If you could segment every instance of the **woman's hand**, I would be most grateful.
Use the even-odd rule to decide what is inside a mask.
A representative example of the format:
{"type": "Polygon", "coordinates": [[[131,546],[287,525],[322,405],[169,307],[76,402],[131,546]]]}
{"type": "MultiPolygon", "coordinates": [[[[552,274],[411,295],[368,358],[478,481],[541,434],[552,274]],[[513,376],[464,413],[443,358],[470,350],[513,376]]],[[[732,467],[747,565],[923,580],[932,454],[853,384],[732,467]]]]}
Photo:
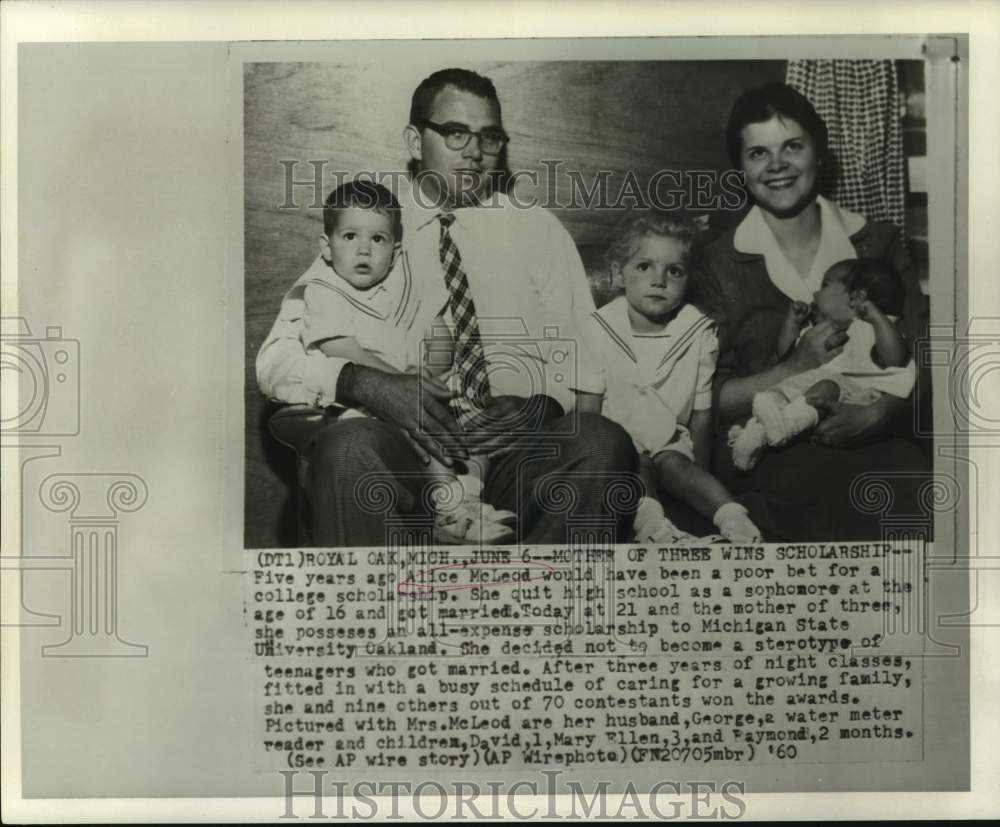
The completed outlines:
{"type": "Polygon", "coordinates": [[[812,435],[812,440],[817,443],[831,447],[849,447],[878,436],[886,430],[889,420],[888,412],[879,404],[860,406],[845,403],[820,400],[816,400],[812,403],[820,411],[822,418],[812,435]]]}
{"type": "Polygon", "coordinates": [[[839,329],[831,320],[825,320],[813,326],[804,333],[789,358],[797,373],[818,368],[842,352],[844,343],[848,340],[846,331],[839,329]]]}

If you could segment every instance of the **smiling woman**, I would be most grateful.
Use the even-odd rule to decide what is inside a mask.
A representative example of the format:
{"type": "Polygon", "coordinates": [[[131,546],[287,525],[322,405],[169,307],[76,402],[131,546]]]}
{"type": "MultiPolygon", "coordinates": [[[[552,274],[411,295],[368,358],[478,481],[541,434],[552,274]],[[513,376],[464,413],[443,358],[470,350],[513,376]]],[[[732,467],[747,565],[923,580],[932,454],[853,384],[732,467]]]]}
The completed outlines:
{"type": "Polygon", "coordinates": [[[831,265],[846,259],[875,258],[889,260],[902,277],[905,300],[899,328],[910,345],[927,330],[927,309],[899,228],[846,211],[818,194],[819,170],[828,160],[826,126],[806,98],[785,84],[768,84],[741,95],[731,110],[726,136],[730,157],[743,171],[754,206],[738,226],[718,239],[709,249],[710,277],[706,286],[720,321],[720,353],[714,391],[717,425],[715,457],[716,473],[735,491],[755,492],[755,520],[769,539],[878,539],[882,533],[879,515],[864,511],[852,499],[852,485],[865,472],[879,471],[893,481],[896,508],[917,510],[916,493],[929,478],[930,465],[910,434],[913,400],[884,395],[868,406],[833,402],[808,443],[800,441],[770,453],[749,474],[736,471],[727,441],[731,426],[746,422],[755,396],[781,381],[827,363],[842,350],[846,338],[840,326],[829,320],[806,328],[789,354],[780,353],[778,343],[791,307],[800,302],[811,303],[831,265]]]}
{"type": "Polygon", "coordinates": [[[777,215],[795,215],[813,198],[819,163],[815,142],[805,129],[793,120],[776,115],[764,122],[748,124],[743,131],[743,149],[740,160],[745,173],[747,188],[756,203],[769,213],[777,215]]]}

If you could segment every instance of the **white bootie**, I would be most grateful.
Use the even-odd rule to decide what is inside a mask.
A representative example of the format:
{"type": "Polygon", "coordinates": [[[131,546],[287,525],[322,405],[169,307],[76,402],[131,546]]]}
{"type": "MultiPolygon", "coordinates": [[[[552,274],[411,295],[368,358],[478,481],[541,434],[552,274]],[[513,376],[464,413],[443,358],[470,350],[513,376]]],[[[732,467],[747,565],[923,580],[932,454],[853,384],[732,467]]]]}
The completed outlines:
{"type": "Polygon", "coordinates": [[[741,544],[759,543],[761,539],[760,531],[749,518],[747,509],[738,503],[730,502],[720,506],[713,517],[713,522],[719,529],[722,535],[731,542],[741,544]]]}
{"type": "Polygon", "coordinates": [[[790,403],[784,404],[784,398],[774,393],[764,392],[755,395],[752,404],[754,417],[761,423],[765,431],[768,444],[773,447],[782,446],[795,436],[815,426],[819,420],[818,412],[806,402],[804,397],[798,397],[790,403]]]}
{"type": "Polygon", "coordinates": [[[678,544],[695,539],[693,535],[683,531],[676,526],[665,516],[661,504],[655,499],[648,497],[643,497],[637,510],[634,522],[634,529],[636,540],[642,542],[649,542],[664,545],[678,544]]]}
{"type": "Polygon", "coordinates": [[[756,418],[752,417],[742,428],[736,424],[729,432],[729,444],[732,448],[733,463],[737,469],[744,471],[751,470],[759,460],[762,453],[769,443],[764,427],[756,418]]]}

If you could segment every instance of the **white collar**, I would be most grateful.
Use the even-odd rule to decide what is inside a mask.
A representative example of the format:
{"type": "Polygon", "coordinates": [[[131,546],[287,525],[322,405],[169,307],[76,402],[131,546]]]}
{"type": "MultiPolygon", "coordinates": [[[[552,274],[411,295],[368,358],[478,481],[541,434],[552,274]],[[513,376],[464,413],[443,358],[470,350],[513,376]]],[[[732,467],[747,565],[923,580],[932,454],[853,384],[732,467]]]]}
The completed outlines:
{"type": "Polygon", "coordinates": [[[862,216],[842,208],[821,196],[817,196],[816,202],[820,208],[821,231],[820,246],[808,277],[803,279],[781,250],[759,207],[755,205],[736,229],[733,240],[734,247],[738,252],[763,256],[768,275],[774,285],[784,294],[795,301],[812,302],[813,294],[820,288],[824,274],[835,262],[858,257],[850,238],[865,226],[866,219],[862,216]]]}
{"type": "Polygon", "coordinates": [[[411,180],[401,200],[401,208],[404,231],[404,239],[407,233],[417,231],[436,220],[441,211],[441,209],[430,206],[422,195],[418,193],[419,187],[414,185],[411,180]]]}
{"type": "Polygon", "coordinates": [[[677,336],[681,335],[702,318],[704,314],[693,305],[689,303],[685,303],[668,323],[662,331],[653,333],[635,333],[632,329],[631,322],[628,311],[629,305],[625,295],[619,295],[601,308],[597,312],[605,317],[611,323],[615,330],[637,337],[649,338],[677,336]]]}
{"type": "Polygon", "coordinates": [[[380,295],[389,289],[387,285],[390,281],[398,278],[397,271],[401,264],[397,261],[383,280],[370,288],[364,289],[357,288],[341,276],[329,262],[320,254],[302,277],[295,283],[320,282],[360,302],[369,303],[377,300],[380,295]]]}
{"type": "MultiPolygon", "coordinates": [[[[418,188],[411,180],[401,200],[401,206],[404,231],[418,231],[437,220],[443,211],[440,207],[434,207],[427,203],[427,198],[417,193],[418,188]]],[[[467,226],[467,219],[476,211],[482,209],[505,208],[510,204],[508,196],[497,191],[491,195],[489,200],[479,207],[462,207],[452,211],[457,224],[467,226]]]]}

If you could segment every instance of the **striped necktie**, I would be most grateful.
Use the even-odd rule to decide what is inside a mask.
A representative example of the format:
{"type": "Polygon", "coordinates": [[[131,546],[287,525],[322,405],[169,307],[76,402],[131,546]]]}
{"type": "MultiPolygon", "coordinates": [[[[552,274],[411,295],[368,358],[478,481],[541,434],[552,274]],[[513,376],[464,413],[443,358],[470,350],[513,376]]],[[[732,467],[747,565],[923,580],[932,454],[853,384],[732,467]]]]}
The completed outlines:
{"type": "Polygon", "coordinates": [[[462,267],[461,255],[449,231],[456,218],[453,213],[443,213],[438,216],[441,225],[439,246],[440,258],[449,294],[449,302],[454,324],[455,353],[452,380],[453,395],[451,405],[461,425],[483,408],[490,394],[490,388],[485,357],[474,303],[466,274],[462,267]]]}

